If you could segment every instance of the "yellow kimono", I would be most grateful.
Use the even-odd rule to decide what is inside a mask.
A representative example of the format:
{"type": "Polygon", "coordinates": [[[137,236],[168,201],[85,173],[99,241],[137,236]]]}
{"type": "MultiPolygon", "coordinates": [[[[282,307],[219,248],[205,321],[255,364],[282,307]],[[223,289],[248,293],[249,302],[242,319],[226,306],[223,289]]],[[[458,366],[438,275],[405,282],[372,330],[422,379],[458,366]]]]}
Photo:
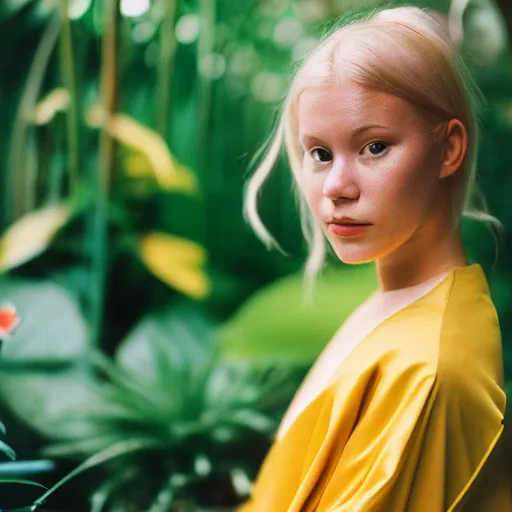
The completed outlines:
{"type": "Polygon", "coordinates": [[[472,512],[512,512],[512,487],[503,463],[504,417],[505,405],[500,328],[485,276],[480,265],[453,268],[442,281],[421,297],[383,321],[361,341],[343,361],[326,388],[298,415],[281,439],[274,443],[261,469],[252,491],[250,500],[239,508],[238,512],[434,512],[462,510],[472,512]]]}

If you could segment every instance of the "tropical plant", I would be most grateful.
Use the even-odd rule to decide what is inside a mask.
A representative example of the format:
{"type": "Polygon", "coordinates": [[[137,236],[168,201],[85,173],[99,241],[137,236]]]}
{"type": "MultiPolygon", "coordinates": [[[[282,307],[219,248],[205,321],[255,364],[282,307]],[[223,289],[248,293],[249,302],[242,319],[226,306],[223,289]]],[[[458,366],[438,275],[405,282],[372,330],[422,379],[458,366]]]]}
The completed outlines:
{"type": "MultiPolygon", "coordinates": [[[[53,466],[50,461],[31,461],[20,464],[14,462],[17,457],[15,451],[4,441],[0,438],[0,452],[11,461],[7,463],[0,463],[0,507],[6,506],[7,489],[14,487],[18,495],[25,495],[27,487],[39,489],[39,495],[45,488],[44,486],[31,480],[19,478],[19,473],[34,473],[51,470],[53,466]]],[[[0,342],[0,353],[1,351],[3,342],[6,337],[10,337],[12,332],[19,320],[15,309],[11,304],[0,308],[0,329],[1,333],[0,342]]],[[[6,433],[5,425],[0,420],[0,436],[5,437],[6,433]]],[[[32,508],[26,508],[27,512],[32,508]]]]}
{"type": "MultiPolygon", "coordinates": [[[[96,349],[86,356],[95,372],[86,374],[74,372],[62,375],[54,371],[53,377],[70,389],[84,383],[89,391],[86,402],[75,400],[53,415],[47,411],[55,398],[41,390],[40,399],[47,402],[37,404],[41,415],[46,413],[46,420],[32,417],[34,409],[21,403],[18,411],[25,411],[25,418],[35,429],[45,425],[55,442],[46,448],[45,455],[55,458],[86,459],[80,465],[35,502],[36,507],[66,483],[84,471],[99,468],[107,478],[92,491],[91,510],[138,510],[167,511],[173,505],[186,502],[193,507],[234,506],[246,497],[252,480],[269,445],[278,420],[303,374],[303,367],[285,370],[266,365],[258,368],[251,364],[220,362],[211,326],[190,305],[182,304],[145,318],[118,347],[114,362],[96,349]]],[[[18,374],[13,364],[1,381],[10,389],[24,381],[26,387],[17,396],[26,403],[27,390],[36,382],[48,391],[52,378],[42,379],[25,369],[18,374]]],[[[39,361],[40,371],[45,361],[39,361]]]]}
{"type": "MultiPolygon", "coordinates": [[[[79,21],[71,22],[69,14],[76,11],[76,2],[47,3],[27,1],[18,13],[3,11],[3,16],[32,16],[33,27],[41,36],[14,121],[7,163],[10,170],[7,183],[9,209],[4,214],[5,233],[1,240],[0,269],[12,275],[3,281],[3,288],[19,306],[26,320],[19,334],[27,342],[11,346],[2,367],[2,401],[24,425],[29,425],[37,434],[64,447],[97,440],[97,444],[73,453],[77,457],[92,456],[97,465],[107,444],[113,437],[123,446],[133,446],[141,436],[150,437],[166,457],[177,441],[171,432],[190,421],[176,415],[187,411],[179,406],[177,393],[162,403],[164,381],[134,386],[147,392],[148,404],[134,402],[139,396],[120,386],[113,376],[119,371],[98,348],[119,354],[118,345],[148,311],[165,308],[177,301],[176,291],[195,300],[205,299],[211,287],[205,273],[206,252],[196,240],[202,238],[182,227],[198,225],[193,211],[200,211],[198,184],[202,168],[211,167],[203,155],[191,150],[196,142],[208,147],[209,114],[213,78],[203,63],[212,59],[212,3],[204,2],[198,43],[199,65],[196,87],[201,129],[172,146],[195,171],[182,165],[169,149],[169,133],[192,113],[170,101],[170,78],[175,59],[173,28],[179,13],[184,27],[194,19],[184,7],[156,1],[146,22],[160,28],[161,54],[148,85],[157,84],[162,102],[154,107],[155,119],[147,113],[152,97],[147,95],[137,104],[121,82],[124,73],[119,46],[128,31],[140,29],[145,21],[119,17],[119,1],[97,2],[83,10],[79,21]],[[98,43],[102,46],[100,77],[77,64],[78,57],[98,43]],[[181,216],[173,215],[172,204],[186,201],[181,216]],[[113,398],[125,401],[110,409],[113,398]],[[94,351],[94,365],[89,352],[94,351]],[[135,117],[119,111],[130,111],[135,117]]],[[[204,423],[198,440],[211,438],[205,427],[253,420],[262,429],[264,415],[253,405],[252,415],[234,400],[212,425],[212,402],[195,404],[195,413],[204,423]]],[[[163,464],[163,473],[167,479],[177,472],[193,471],[194,449],[190,441],[179,453],[184,454],[183,469],[163,464]]],[[[232,375],[227,367],[210,379],[206,368],[197,377],[195,394],[221,374],[232,375]]],[[[134,448],[135,460],[129,450],[119,463],[136,468],[139,454],[134,448]]],[[[166,338],[167,350],[177,350],[181,333],[166,338]]],[[[112,501],[120,501],[111,471],[104,482],[112,487],[112,501]]],[[[267,420],[265,435],[268,443],[271,422],[267,420]]],[[[180,81],[172,81],[172,91],[179,91],[180,81]]],[[[280,385],[282,391],[291,396],[290,386],[280,385]]],[[[249,371],[255,385],[262,381],[249,371]]],[[[200,313],[189,321],[200,322],[200,313]]],[[[78,469],[94,465],[89,461],[78,469]]],[[[167,371],[180,371],[168,365],[167,371]]]]}
{"type": "MultiPolygon", "coordinates": [[[[247,3],[183,0],[22,0],[0,3],[0,37],[6,49],[6,73],[0,87],[6,130],[0,140],[0,162],[5,169],[0,264],[2,293],[11,298],[24,318],[17,343],[8,345],[0,365],[0,401],[26,433],[49,445],[47,451],[64,463],[62,471],[76,465],[44,498],[52,503],[67,493],[98,510],[129,510],[137,491],[143,506],[155,511],[186,502],[195,507],[217,504],[229,506],[242,499],[271,440],[276,423],[305,370],[346,315],[371,292],[376,283],[370,268],[327,273],[319,282],[314,304],[304,304],[298,271],[304,253],[288,173],[282,161],[263,192],[262,217],[291,258],[267,252],[246,227],[241,215],[242,190],[249,161],[272,124],[275,107],[288,86],[291,65],[315,46],[327,20],[360,3],[353,0],[260,0],[247,3]],[[29,50],[32,59],[19,58],[29,50]]],[[[491,1],[461,2],[431,0],[419,3],[446,13],[453,5],[468,29],[464,43],[472,53],[476,75],[490,100],[483,119],[482,184],[492,211],[510,227],[508,154],[502,150],[511,134],[510,73],[503,65],[509,54],[503,42],[503,23],[491,1]]],[[[511,266],[501,257],[494,272],[493,240],[483,227],[470,222],[463,226],[471,255],[487,269],[503,327],[505,346],[512,330],[511,266]]],[[[512,239],[508,235],[501,251],[506,254],[512,239]]],[[[505,350],[508,369],[512,352],[505,350]]]]}

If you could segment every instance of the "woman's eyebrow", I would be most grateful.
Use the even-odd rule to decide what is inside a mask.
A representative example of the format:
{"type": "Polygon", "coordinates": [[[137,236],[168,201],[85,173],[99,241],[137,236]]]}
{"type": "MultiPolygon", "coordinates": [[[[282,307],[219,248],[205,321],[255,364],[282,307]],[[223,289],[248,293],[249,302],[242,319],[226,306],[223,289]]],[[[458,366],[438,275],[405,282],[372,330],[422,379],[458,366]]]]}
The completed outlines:
{"type": "Polygon", "coordinates": [[[365,125],[360,127],[356,129],[352,132],[352,136],[355,137],[360,135],[367,131],[371,130],[372,129],[383,129],[390,130],[391,128],[392,127],[382,125],[374,124],[368,124],[370,125],[365,125]]]}
{"type": "Polygon", "coordinates": [[[308,134],[306,134],[302,133],[304,134],[299,134],[299,140],[303,145],[307,145],[312,143],[315,144],[321,143],[321,139],[315,136],[308,134]]]}
{"type": "MultiPolygon", "coordinates": [[[[364,125],[353,130],[350,137],[355,138],[364,134],[364,133],[373,129],[378,129],[391,130],[392,128],[388,126],[381,125],[375,124],[367,124],[369,125],[364,125]]],[[[322,138],[306,133],[300,133],[299,136],[299,142],[305,145],[309,143],[319,144],[322,142],[322,138]]]]}

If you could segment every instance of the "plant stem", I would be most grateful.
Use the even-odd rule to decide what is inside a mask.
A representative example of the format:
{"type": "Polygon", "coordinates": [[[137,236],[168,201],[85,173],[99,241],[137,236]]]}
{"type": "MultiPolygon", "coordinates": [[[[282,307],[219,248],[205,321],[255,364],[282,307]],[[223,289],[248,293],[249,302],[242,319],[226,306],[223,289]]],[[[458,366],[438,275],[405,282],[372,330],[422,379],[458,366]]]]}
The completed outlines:
{"type": "Polygon", "coordinates": [[[69,184],[70,194],[76,192],[80,176],[80,155],[79,132],[78,101],[78,94],[75,69],[71,25],[68,14],[69,10],[69,0],[61,0],[60,5],[60,14],[62,22],[62,26],[60,44],[60,67],[64,84],[69,94],[70,100],[66,118],[68,145],[69,184]]]}
{"type": "Polygon", "coordinates": [[[90,233],[91,262],[92,284],[90,288],[90,303],[91,345],[96,346],[100,345],[103,323],[105,287],[109,257],[108,208],[109,192],[114,181],[116,148],[115,141],[108,132],[108,125],[117,105],[117,79],[118,37],[120,5],[120,0],[105,0],[105,17],[106,21],[102,49],[102,87],[104,111],[104,125],[100,135],[99,160],[98,171],[95,175],[96,197],[90,233]]]}
{"type": "Polygon", "coordinates": [[[156,103],[157,107],[157,132],[165,139],[167,139],[169,123],[172,115],[172,105],[171,101],[172,91],[172,79],[173,75],[176,46],[175,32],[175,26],[179,0],[168,0],[166,7],[166,13],[160,29],[160,58],[158,72],[157,96],[158,100],[156,103]]]}
{"type": "Polygon", "coordinates": [[[55,16],[48,24],[36,49],[28,74],[25,87],[22,93],[13,126],[8,157],[8,181],[6,189],[8,192],[4,199],[6,207],[6,214],[5,221],[9,224],[31,209],[35,200],[35,190],[30,190],[27,183],[28,156],[26,148],[30,120],[37,102],[43,80],[60,32],[60,16],[55,16]]]}

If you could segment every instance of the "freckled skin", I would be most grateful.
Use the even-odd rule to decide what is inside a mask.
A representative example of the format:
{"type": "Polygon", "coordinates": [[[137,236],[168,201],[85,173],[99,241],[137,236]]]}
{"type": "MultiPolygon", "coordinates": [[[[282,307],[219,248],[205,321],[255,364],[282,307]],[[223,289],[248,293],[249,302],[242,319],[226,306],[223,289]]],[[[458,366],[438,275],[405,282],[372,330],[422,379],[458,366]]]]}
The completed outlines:
{"type": "Polygon", "coordinates": [[[299,134],[304,155],[300,186],[311,212],[319,222],[339,259],[346,263],[359,263],[376,261],[382,288],[394,288],[419,282],[439,273],[446,267],[465,264],[459,229],[448,235],[452,210],[449,179],[441,174],[446,155],[442,144],[436,143],[429,133],[431,129],[414,106],[406,101],[390,94],[365,88],[347,79],[338,79],[334,82],[303,91],[299,99],[299,134]],[[346,216],[371,225],[361,235],[351,238],[336,236],[328,231],[326,222],[332,216],[339,217],[346,216]],[[361,132],[356,130],[369,125],[380,125],[361,132]]]}

